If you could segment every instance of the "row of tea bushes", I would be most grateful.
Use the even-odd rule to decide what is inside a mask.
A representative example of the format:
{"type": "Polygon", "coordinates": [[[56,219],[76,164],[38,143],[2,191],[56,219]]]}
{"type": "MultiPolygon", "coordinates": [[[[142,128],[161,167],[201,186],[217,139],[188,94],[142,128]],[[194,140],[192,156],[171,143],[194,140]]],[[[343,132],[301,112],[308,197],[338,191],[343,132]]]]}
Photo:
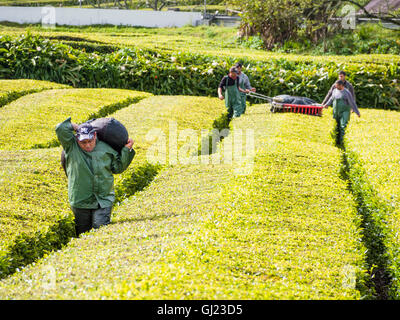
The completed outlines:
{"type": "Polygon", "coordinates": [[[29,149],[35,147],[57,146],[58,142],[54,131],[55,125],[70,116],[75,123],[80,123],[92,118],[97,118],[105,116],[151,95],[148,93],[119,89],[54,89],[24,96],[0,109],[0,121],[2,133],[0,137],[0,149],[5,149],[9,150],[18,149],[29,149]]]}
{"type": "Polygon", "coordinates": [[[35,80],[27,79],[20,79],[16,80],[0,80],[0,107],[4,106],[14,100],[15,100],[24,95],[49,89],[64,88],[69,88],[69,86],[46,81],[35,80]]]}
{"type": "Polygon", "coordinates": [[[295,114],[268,114],[263,104],[249,108],[246,115],[232,121],[233,134],[224,139],[220,149],[223,153],[231,143],[231,137],[241,130],[253,129],[256,155],[253,170],[246,175],[237,175],[238,162],[209,165],[176,165],[163,171],[148,188],[136,194],[116,209],[116,217],[111,225],[89,233],[80,239],[75,239],[64,249],[49,256],[0,282],[0,298],[5,299],[253,299],[356,299],[362,297],[355,282],[363,279],[364,257],[359,232],[355,204],[339,174],[341,154],[328,136],[332,126],[331,113],[321,118],[295,114]],[[53,282],[52,288],[44,288],[41,284],[51,270],[53,282]]]}
{"type": "MultiPolygon", "coordinates": [[[[181,52],[170,53],[162,50],[123,48],[111,53],[89,53],[37,36],[29,34],[18,37],[0,36],[0,67],[4,70],[3,77],[18,78],[22,77],[54,81],[80,87],[126,88],[166,95],[216,96],[216,91],[220,80],[238,59],[232,56],[223,56],[207,55],[199,53],[181,52]]],[[[398,82],[400,71],[398,63],[377,64],[371,63],[365,64],[306,59],[290,60],[284,58],[254,59],[244,57],[240,59],[246,67],[246,72],[259,92],[272,96],[286,94],[305,96],[321,101],[337,77],[339,70],[344,69],[349,73],[348,79],[353,83],[357,93],[358,104],[362,107],[393,109],[400,109],[400,87],[398,82]]]]}
{"type": "Polygon", "coordinates": [[[383,272],[389,277],[389,298],[400,299],[400,237],[400,158],[399,154],[400,146],[400,133],[399,129],[400,113],[392,111],[370,110],[364,110],[360,119],[355,119],[351,122],[345,138],[346,153],[349,169],[349,177],[354,191],[358,199],[360,210],[366,221],[366,237],[370,239],[369,252],[371,263],[376,264],[378,268],[383,268],[383,272]]]}
{"type": "MultiPolygon", "coordinates": [[[[25,113],[29,114],[29,108],[36,113],[42,101],[41,111],[35,120],[48,122],[46,126],[25,129],[22,136],[18,136],[18,143],[9,136],[9,141],[16,143],[9,145],[4,141],[4,150],[0,150],[0,160],[2,164],[0,174],[0,186],[3,206],[1,210],[0,227],[0,278],[11,273],[17,268],[30,263],[53,249],[58,249],[74,235],[73,219],[68,205],[66,180],[59,161],[61,148],[33,150],[17,150],[24,147],[24,135],[31,135],[31,139],[42,139],[54,134],[54,126],[61,120],[72,114],[74,120],[85,119],[90,112],[96,111],[95,105],[99,109],[105,103],[126,99],[130,95],[144,97],[150,94],[118,90],[86,89],[61,90],[64,96],[60,98],[60,93],[54,96],[53,90],[27,96],[20,99],[28,99],[32,104],[21,103],[25,108],[25,113]],[[53,108],[53,104],[57,104],[57,108],[53,108]],[[46,113],[47,108],[52,110],[46,113]]],[[[176,121],[178,128],[211,129],[215,118],[220,117],[224,110],[223,103],[217,99],[185,97],[151,97],[111,115],[126,125],[129,133],[135,142],[134,147],[137,155],[127,171],[116,177],[116,197],[118,203],[149,184],[162,167],[160,165],[147,162],[146,151],[152,144],[146,140],[147,133],[156,127],[168,135],[169,121],[176,121]]],[[[182,146],[184,141],[178,141],[178,146],[182,146]]],[[[0,113],[7,112],[7,106],[0,113]]],[[[199,148],[196,144],[194,152],[199,148]]]]}

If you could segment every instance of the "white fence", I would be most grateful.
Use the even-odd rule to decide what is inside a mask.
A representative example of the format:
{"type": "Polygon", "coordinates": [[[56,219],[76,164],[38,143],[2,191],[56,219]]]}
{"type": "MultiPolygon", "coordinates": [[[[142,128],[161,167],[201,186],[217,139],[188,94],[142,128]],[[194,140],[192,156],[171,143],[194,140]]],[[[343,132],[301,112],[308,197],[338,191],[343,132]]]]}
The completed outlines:
{"type": "Polygon", "coordinates": [[[8,21],[23,24],[23,23],[32,24],[41,23],[47,25],[61,25],[82,26],[87,25],[102,24],[149,27],[181,27],[188,24],[196,26],[202,18],[202,14],[198,12],[153,11],[141,10],[96,9],[72,8],[46,7],[0,7],[0,21],[8,21]]]}

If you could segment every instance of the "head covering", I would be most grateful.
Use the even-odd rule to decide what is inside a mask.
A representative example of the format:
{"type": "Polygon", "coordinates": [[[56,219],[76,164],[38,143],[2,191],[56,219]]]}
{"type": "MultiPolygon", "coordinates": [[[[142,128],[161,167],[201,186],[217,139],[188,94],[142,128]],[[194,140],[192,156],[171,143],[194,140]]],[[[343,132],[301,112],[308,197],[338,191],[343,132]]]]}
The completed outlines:
{"type": "Polygon", "coordinates": [[[94,138],[95,130],[89,123],[85,123],[78,127],[77,133],[76,136],[79,141],[88,140],[90,140],[94,138]]]}
{"type": "Polygon", "coordinates": [[[229,70],[230,73],[234,73],[238,74],[238,70],[234,67],[231,67],[229,70]]]}
{"type": "Polygon", "coordinates": [[[237,64],[236,62],[234,66],[237,68],[242,67],[242,64],[239,62],[237,62],[237,64]]]}

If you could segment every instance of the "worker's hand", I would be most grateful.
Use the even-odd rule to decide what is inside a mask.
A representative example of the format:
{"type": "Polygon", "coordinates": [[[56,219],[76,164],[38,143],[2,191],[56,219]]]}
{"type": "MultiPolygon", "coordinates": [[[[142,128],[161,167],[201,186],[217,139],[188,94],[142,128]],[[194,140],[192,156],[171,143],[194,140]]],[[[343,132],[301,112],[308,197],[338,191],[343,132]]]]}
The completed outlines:
{"type": "Polygon", "coordinates": [[[252,92],[256,92],[256,88],[252,88],[251,90],[252,92]]]}
{"type": "Polygon", "coordinates": [[[224,100],[224,96],[223,95],[219,95],[219,99],[222,100],[224,100]]]}
{"type": "Polygon", "coordinates": [[[74,123],[71,123],[72,126],[75,132],[76,131],[78,130],[78,125],[74,123]]]}
{"type": "Polygon", "coordinates": [[[246,94],[250,92],[250,91],[251,90],[247,89],[245,90],[246,94]]]}
{"type": "Polygon", "coordinates": [[[124,146],[130,149],[132,148],[134,141],[133,143],[133,139],[129,138],[127,144],[124,146]]]}

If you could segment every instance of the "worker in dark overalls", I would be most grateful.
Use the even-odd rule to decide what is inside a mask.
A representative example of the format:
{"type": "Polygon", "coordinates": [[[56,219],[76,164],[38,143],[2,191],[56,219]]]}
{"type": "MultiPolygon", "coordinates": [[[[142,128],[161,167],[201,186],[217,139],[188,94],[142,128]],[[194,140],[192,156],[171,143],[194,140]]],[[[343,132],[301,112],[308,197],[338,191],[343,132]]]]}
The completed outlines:
{"type": "Polygon", "coordinates": [[[360,118],[360,114],[353,96],[349,90],[345,88],[345,84],[342,80],[338,80],[335,84],[336,86],[331,95],[329,99],[324,106],[325,108],[330,105],[334,106],[333,107],[333,116],[337,123],[338,132],[337,141],[336,141],[338,145],[342,145],[346,127],[350,119],[350,113],[355,112],[360,118]]]}
{"type": "MultiPolygon", "coordinates": [[[[346,80],[346,72],[342,70],[342,71],[339,72],[339,79],[337,80],[340,80],[344,82],[344,87],[348,90],[349,90],[355,102],[356,100],[356,98],[354,89],[352,85],[349,81],[346,80]]],[[[330,98],[334,89],[336,88],[336,82],[335,82],[330,89],[327,94],[322,103],[322,104],[326,104],[326,103],[330,98]]]]}
{"type": "Polygon", "coordinates": [[[231,67],[228,75],[223,77],[219,85],[218,90],[218,96],[220,100],[225,100],[225,104],[228,111],[228,115],[229,119],[239,117],[243,114],[244,110],[242,103],[241,97],[241,93],[249,93],[249,90],[240,88],[238,78],[238,71],[235,67],[231,67]],[[225,98],[222,92],[222,90],[225,90],[225,98]]]}
{"type": "MultiPolygon", "coordinates": [[[[240,88],[244,90],[248,89],[249,90],[252,92],[256,92],[256,89],[251,86],[250,81],[247,75],[243,72],[242,71],[243,66],[242,65],[239,61],[235,64],[235,68],[238,70],[239,86],[240,88]]],[[[247,96],[246,94],[242,92],[240,95],[241,95],[241,100],[243,112],[244,114],[246,110],[246,100],[247,96]]]]}

